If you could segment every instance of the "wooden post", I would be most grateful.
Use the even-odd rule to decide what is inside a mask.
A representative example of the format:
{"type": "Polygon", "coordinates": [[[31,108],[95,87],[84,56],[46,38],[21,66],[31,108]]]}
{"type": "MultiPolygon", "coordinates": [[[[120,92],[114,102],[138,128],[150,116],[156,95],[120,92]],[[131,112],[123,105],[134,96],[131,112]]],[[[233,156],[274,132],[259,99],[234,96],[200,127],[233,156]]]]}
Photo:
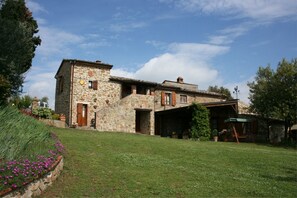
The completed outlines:
{"type": "Polygon", "coordinates": [[[239,141],[236,129],[234,124],[232,124],[234,134],[238,144],[239,144],[239,141]]]}

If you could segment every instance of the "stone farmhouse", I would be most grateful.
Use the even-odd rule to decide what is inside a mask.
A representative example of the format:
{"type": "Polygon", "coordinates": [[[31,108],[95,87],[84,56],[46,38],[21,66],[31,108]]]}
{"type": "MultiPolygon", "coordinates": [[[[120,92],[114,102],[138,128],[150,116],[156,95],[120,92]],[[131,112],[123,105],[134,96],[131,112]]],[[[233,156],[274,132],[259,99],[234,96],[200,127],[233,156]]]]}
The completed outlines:
{"type": "Polygon", "coordinates": [[[154,134],[155,122],[155,113],[160,111],[187,106],[194,102],[204,103],[209,102],[218,102],[226,100],[223,95],[199,90],[197,85],[185,83],[181,77],[177,78],[177,81],[173,81],[165,80],[162,84],[153,82],[113,76],[109,74],[113,66],[99,61],[93,62],[78,60],[72,60],[64,59],[59,68],[56,75],[56,86],[55,109],[57,113],[62,113],[66,115],[66,122],[69,126],[73,125],[90,127],[92,126],[101,131],[111,131],[140,132],[148,134],[154,134]]]}
{"type": "MultiPolygon", "coordinates": [[[[228,127],[224,120],[231,117],[239,117],[244,115],[239,100],[226,100],[225,96],[220,94],[201,90],[194,84],[185,83],[182,77],[178,77],[176,81],[165,80],[163,83],[159,83],[120,77],[109,75],[113,66],[99,61],[92,62],[88,61],[72,59],[63,59],[55,76],[56,82],[55,111],[66,116],[66,123],[71,127],[80,127],[88,129],[95,129],[101,131],[117,131],[133,133],[139,133],[164,136],[169,136],[174,132],[181,136],[188,131],[191,118],[188,107],[193,102],[197,102],[206,106],[210,111],[210,124],[212,129],[215,128],[221,130],[228,127]]],[[[242,135],[256,131],[257,123],[248,123],[249,126],[244,128],[238,124],[242,135]]]]}

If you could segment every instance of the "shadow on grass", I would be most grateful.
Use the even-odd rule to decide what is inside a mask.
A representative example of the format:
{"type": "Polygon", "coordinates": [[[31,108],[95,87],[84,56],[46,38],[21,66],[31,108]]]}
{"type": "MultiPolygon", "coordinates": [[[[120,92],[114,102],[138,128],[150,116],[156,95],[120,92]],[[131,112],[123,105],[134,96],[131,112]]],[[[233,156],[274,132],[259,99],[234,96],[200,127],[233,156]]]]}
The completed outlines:
{"type": "Polygon", "coordinates": [[[267,179],[274,180],[282,182],[297,182],[297,168],[288,168],[284,167],[283,169],[286,174],[285,176],[275,175],[260,175],[264,178],[267,179]]]}
{"type": "Polygon", "coordinates": [[[266,175],[262,175],[262,177],[266,179],[275,180],[279,182],[279,181],[282,182],[297,182],[297,178],[296,174],[295,176],[280,176],[266,175]]]}
{"type": "Polygon", "coordinates": [[[262,146],[278,148],[291,149],[297,150],[297,144],[296,142],[284,143],[279,143],[275,144],[269,143],[263,143],[255,142],[255,144],[262,146]]]}

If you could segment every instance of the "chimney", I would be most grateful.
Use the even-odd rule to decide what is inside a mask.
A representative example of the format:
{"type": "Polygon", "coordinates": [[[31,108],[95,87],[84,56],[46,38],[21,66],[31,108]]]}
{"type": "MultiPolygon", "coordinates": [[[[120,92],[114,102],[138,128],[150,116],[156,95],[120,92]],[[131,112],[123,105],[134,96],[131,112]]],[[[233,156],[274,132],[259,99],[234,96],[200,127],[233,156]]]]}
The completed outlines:
{"type": "Polygon", "coordinates": [[[97,63],[101,63],[101,61],[99,60],[94,61],[97,63]]]}
{"type": "Polygon", "coordinates": [[[184,83],[183,78],[182,77],[178,77],[177,79],[177,83],[184,83]]]}

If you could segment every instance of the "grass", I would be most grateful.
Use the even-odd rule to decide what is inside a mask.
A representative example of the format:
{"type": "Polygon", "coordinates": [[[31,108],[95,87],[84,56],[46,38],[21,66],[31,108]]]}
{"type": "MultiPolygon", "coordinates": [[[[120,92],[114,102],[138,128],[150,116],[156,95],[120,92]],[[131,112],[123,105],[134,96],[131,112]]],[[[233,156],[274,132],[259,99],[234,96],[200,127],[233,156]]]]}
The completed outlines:
{"type": "Polygon", "coordinates": [[[36,157],[36,155],[46,155],[49,149],[54,149],[55,141],[51,137],[50,130],[47,126],[31,117],[21,114],[17,108],[11,107],[0,107],[0,145],[0,159],[7,160],[13,160],[23,158],[28,158],[30,159],[36,157]]]}
{"type": "Polygon", "coordinates": [[[198,142],[141,135],[118,133],[108,133],[67,129],[53,129],[58,135],[67,150],[65,161],[64,170],[56,182],[41,197],[295,197],[297,193],[297,150],[280,148],[244,143],[240,144],[220,142],[198,142]]]}

